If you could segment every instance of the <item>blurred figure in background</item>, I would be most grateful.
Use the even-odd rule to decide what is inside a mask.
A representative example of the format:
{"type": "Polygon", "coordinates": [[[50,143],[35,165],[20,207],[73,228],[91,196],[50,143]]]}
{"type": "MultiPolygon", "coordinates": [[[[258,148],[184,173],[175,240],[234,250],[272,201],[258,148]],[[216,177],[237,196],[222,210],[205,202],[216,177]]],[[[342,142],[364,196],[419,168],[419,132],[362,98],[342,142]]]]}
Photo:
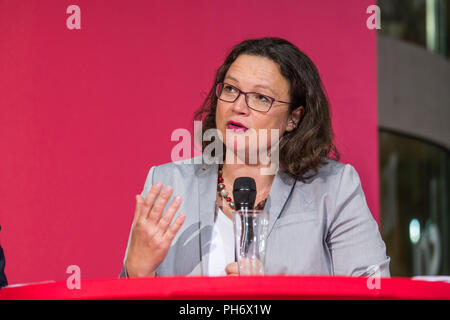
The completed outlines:
{"type": "MultiPolygon", "coordinates": [[[[0,288],[8,285],[6,276],[4,272],[5,262],[5,258],[3,250],[1,246],[0,244],[0,288]]],[[[1,225],[0,227],[0,232],[1,230],[1,225]]]]}

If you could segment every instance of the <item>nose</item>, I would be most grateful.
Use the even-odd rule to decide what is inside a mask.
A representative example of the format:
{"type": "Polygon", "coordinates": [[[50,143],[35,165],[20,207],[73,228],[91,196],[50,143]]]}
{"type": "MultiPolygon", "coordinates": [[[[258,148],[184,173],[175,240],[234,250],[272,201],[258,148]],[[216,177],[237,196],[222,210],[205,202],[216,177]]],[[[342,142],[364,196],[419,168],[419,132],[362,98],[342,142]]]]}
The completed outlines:
{"type": "Polygon", "coordinates": [[[232,110],[236,113],[246,115],[249,113],[249,108],[246,101],[245,94],[243,94],[241,93],[237,100],[232,104],[232,110]]]}

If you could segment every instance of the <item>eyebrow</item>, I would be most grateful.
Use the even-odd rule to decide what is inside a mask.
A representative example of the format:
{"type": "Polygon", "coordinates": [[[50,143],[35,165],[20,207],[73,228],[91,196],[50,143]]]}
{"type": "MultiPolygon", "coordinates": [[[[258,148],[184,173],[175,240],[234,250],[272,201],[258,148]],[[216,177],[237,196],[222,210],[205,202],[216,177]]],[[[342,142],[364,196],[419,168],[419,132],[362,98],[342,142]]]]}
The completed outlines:
{"type": "MultiPolygon", "coordinates": [[[[278,97],[278,94],[269,87],[264,85],[258,84],[253,87],[255,88],[261,88],[266,89],[270,91],[271,91],[271,93],[277,97],[278,97]]],[[[226,76],[225,79],[230,79],[237,82],[238,83],[240,82],[235,78],[231,76],[226,76]]]]}

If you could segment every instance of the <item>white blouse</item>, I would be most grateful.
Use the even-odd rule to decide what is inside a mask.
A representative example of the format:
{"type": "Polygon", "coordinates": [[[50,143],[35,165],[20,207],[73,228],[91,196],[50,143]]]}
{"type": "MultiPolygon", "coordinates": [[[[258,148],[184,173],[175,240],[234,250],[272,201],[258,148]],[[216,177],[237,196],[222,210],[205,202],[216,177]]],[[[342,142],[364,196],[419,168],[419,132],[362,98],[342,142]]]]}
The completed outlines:
{"type": "Polygon", "coordinates": [[[225,276],[226,274],[225,269],[226,265],[235,261],[234,246],[234,233],[232,220],[226,216],[222,210],[218,208],[217,216],[213,227],[211,249],[209,256],[208,276],[225,276]]]}

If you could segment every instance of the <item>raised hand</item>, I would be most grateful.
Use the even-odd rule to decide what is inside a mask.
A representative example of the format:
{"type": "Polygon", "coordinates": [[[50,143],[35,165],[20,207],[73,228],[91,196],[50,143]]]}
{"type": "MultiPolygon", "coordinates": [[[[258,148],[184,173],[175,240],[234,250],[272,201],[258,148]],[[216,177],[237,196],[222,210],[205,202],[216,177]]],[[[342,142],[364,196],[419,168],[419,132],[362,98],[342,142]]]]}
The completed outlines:
{"type": "Polygon", "coordinates": [[[127,271],[129,277],[135,277],[154,276],[156,268],[160,265],[165,258],[173,240],[176,234],[184,222],[186,216],[182,213],[177,217],[172,225],[170,225],[176,213],[180,206],[182,200],[180,196],[176,196],[163,215],[163,211],[173,191],[172,187],[168,186],[161,192],[162,186],[161,182],[154,184],[145,199],[140,195],[136,195],[136,208],[131,233],[131,237],[125,264],[127,271]]]}

